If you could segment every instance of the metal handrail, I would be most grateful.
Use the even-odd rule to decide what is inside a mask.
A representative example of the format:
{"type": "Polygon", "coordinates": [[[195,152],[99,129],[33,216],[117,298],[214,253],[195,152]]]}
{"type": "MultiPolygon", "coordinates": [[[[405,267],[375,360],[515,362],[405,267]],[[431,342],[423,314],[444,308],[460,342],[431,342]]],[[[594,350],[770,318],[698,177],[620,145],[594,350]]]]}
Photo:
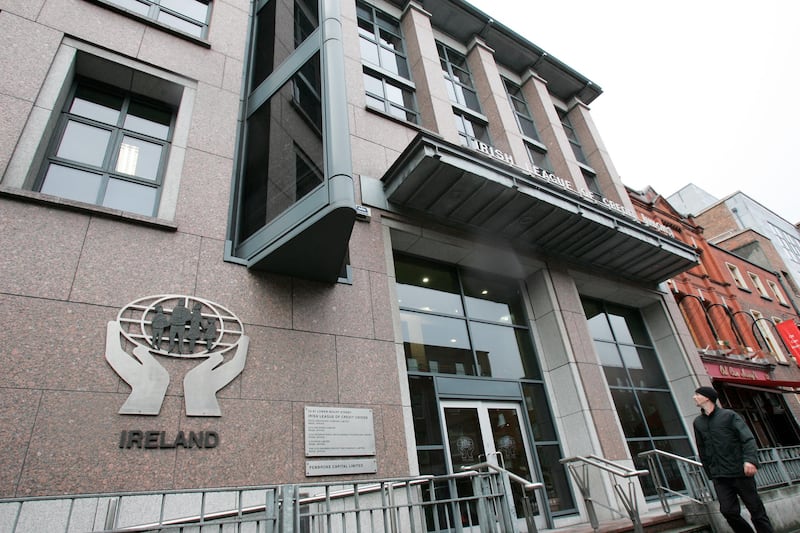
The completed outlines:
{"type": "Polygon", "coordinates": [[[701,462],[658,449],[654,449],[639,453],[638,457],[647,459],[650,471],[664,513],[670,514],[668,495],[684,497],[696,503],[704,505],[715,499],[714,489],[707,476],[701,462]],[[677,491],[671,488],[663,476],[662,470],[656,458],[664,458],[675,462],[681,475],[687,492],[677,491]]]}
{"type": "Polygon", "coordinates": [[[636,533],[643,533],[644,531],[639,514],[638,501],[635,495],[635,486],[634,479],[651,474],[648,470],[632,469],[595,455],[577,456],[560,459],[561,463],[567,466],[575,481],[583,497],[591,525],[595,532],[599,531],[599,522],[595,509],[596,504],[622,516],[626,516],[622,512],[609,506],[596,502],[591,496],[588,475],[588,466],[594,467],[611,475],[614,489],[629,518],[632,522],[636,533]],[[616,478],[628,479],[628,490],[627,495],[616,478]]]}
{"type": "MultiPolygon", "coordinates": [[[[268,505],[262,504],[235,509],[212,512],[133,526],[129,526],[106,531],[106,533],[132,533],[149,531],[156,527],[177,526],[187,525],[238,517],[262,512],[266,512],[268,505]]],[[[435,477],[431,475],[423,475],[404,480],[389,482],[388,486],[383,483],[373,483],[354,489],[334,491],[327,494],[321,494],[303,497],[299,497],[297,501],[299,506],[347,498],[359,495],[365,495],[381,491],[387,488],[394,489],[419,485],[428,483],[435,477]]],[[[460,474],[456,474],[452,477],[471,477],[477,474],[470,472],[465,472],[460,474]]]]}
{"type": "MultiPolygon", "coordinates": [[[[465,465],[461,467],[463,471],[467,471],[476,472],[484,468],[495,471],[505,478],[522,486],[524,491],[529,492],[539,489],[543,490],[543,498],[546,503],[547,497],[545,490],[545,485],[541,482],[532,482],[512,472],[505,468],[503,459],[502,452],[494,452],[494,455],[499,455],[502,466],[488,462],[484,462],[471,465],[465,465]]],[[[537,529],[535,524],[534,511],[529,500],[525,497],[523,504],[524,517],[529,533],[536,533],[537,529]]],[[[544,512],[548,528],[554,527],[549,513],[544,512]]],[[[509,493],[510,495],[510,487],[508,487],[509,493]]]]}

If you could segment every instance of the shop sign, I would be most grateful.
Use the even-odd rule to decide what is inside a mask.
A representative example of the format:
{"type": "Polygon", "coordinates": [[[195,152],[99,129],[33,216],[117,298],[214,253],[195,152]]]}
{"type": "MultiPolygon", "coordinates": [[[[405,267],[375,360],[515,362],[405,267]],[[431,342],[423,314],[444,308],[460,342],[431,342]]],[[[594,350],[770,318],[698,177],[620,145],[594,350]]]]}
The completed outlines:
{"type": "Polygon", "coordinates": [[[800,366],[800,330],[795,322],[791,320],[787,320],[776,324],[776,328],[784,342],[791,352],[800,366]]]}
{"type": "Polygon", "coordinates": [[[726,364],[716,364],[706,363],[705,365],[710,377],[729,377],[752,380],[769,380],[770,378],[768,372],[756,369],[747,368],[739,366],[726,364]]]}

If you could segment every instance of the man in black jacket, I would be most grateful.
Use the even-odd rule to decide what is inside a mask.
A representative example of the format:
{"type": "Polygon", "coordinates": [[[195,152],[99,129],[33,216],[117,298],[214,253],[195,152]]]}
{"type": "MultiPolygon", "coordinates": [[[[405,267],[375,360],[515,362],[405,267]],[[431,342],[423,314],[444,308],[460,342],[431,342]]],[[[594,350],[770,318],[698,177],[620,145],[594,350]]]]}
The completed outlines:
{"type": "Polygon", "coordinates": [[[701,462],[707,475],[713,480],[721,513],[735,533],[752,533],[753,529],[740,514],[739,496],[749,512],[757,533],[773,533],[774,531],[758,493],[754,477],[757,470],[757,448],[755,438],[741,417],[734,411],[716,406],[718,394],[712,387],[703,386],[696,389],[693,399],[702,412],[694,421],[695,438],[701,462]]]}

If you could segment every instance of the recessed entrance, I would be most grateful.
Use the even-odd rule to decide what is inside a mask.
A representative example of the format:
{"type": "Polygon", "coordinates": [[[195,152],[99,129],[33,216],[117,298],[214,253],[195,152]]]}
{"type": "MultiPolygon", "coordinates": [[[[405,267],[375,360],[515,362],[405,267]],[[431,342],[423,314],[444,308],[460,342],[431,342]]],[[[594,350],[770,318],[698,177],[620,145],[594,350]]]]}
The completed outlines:
{"type": "MultiPolygon", "coordinates": [[[[500,466],[529,481],[535,481],[533,465],[528,436],[519,404],[510,402],[466,401],[448,401],[441,401],[442,418],[445,424],[448,468],[451,473],[461,472],[463,467],[486,462],[500,466]]],[[[526,496],[518,484],[512,483],[512,488],[517,516],[522,520],[523,515],[522,498],[526,496]]],[[[536,520],[538,527],[544,527],[544,521],[540,513],[536,520]]],[[[543,508],[537,504],[536,509],[543,508]]]]}

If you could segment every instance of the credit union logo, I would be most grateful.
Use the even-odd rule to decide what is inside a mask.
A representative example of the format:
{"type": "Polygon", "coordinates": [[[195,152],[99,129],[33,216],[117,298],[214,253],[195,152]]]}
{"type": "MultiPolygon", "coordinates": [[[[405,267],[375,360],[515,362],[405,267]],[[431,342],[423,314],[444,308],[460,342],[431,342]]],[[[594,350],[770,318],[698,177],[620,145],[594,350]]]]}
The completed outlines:
{"type": "Polygon", "coordinates": [[[141,298],[126,305],[119,311],[116,321],[108,321],[105,358],[118,375],[131,386],[131,391],[119,414],[158,415],[170,380],[170,374],[160,362],[166,358],[200,361],[186,372],[183,380],[186,415],[217,417],[222,414],[215,394],[242,372],[245,364],[249,343],[241,321],[223,306],[198,297],[182,295],[158,295],[141,298]]]}

